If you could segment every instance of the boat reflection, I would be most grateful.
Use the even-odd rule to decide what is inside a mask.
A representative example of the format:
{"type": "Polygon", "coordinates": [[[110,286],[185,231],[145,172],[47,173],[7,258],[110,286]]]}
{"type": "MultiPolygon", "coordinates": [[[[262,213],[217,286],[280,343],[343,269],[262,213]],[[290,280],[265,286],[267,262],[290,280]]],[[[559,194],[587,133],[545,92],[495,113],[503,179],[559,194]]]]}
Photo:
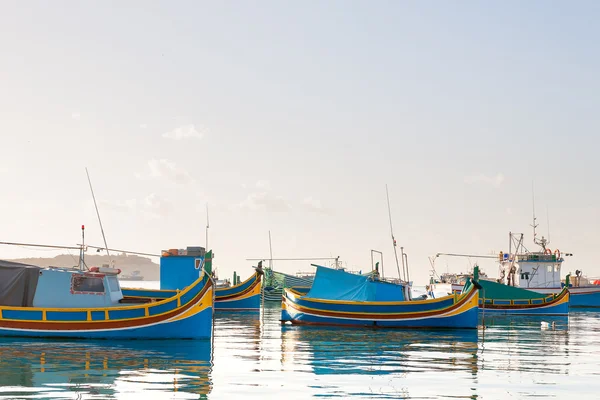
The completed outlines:
{"type": "Polygon", "coordinates": [[[99,397],[104,398],[118,398],[128,393],[145,394],[152,398],[171,398],[175,391],[184,396],[187,394],[204,399],[211,390],[212,351],[210,341],[183,340],[177,341],[126,341],[118,342],[96,341],[73,341],[17,339],[1,339],[0,344],[0,399],[21,398],[27,394],[34,392],[54,399],[99,397]]]}
{"type": "Polygon", "coordinates": [[[317,327],[304,327],[284,326],[282,334],[282,365],[293,368],[298,365],[308,363],[315,374],[402,374],[413,372],[440,370],[464,370],[476,375],[477,371],[478,332],[474,330],[439,331],[419,330],[363,330],[317,327]]]}

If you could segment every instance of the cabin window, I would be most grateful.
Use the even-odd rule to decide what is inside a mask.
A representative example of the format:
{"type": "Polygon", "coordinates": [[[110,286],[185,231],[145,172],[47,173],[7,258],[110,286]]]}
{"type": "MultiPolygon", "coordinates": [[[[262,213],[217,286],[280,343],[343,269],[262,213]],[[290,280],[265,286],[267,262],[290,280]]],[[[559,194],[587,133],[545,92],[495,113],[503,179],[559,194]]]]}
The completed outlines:
{"type": "Polygon", "coordinates": [[[109,286],[110,291],[113,292],[119,292],[120,290],[120,288],[118,280],[116,276],[108,276],[107,278],[109,286]]]}
{"type": "Polygon", "coordinates": [[[553,272],[553,267],[552,265],[548,265],[547,268],[547,272],[549,273],[553,272]]]}
{"type": "Polygon", "coordinates": [[[72,293],[77,294],[104,294],[105,290],[103,281],[103,277],[94,277],[82,275],[72,275],[71,289],[72,293]]]}
{"type": "Polygon", "coordinates": [[[559,272],[560,267],[559,266],[558,264],[555,264],[554,268],[554,272],[559,272]]]}

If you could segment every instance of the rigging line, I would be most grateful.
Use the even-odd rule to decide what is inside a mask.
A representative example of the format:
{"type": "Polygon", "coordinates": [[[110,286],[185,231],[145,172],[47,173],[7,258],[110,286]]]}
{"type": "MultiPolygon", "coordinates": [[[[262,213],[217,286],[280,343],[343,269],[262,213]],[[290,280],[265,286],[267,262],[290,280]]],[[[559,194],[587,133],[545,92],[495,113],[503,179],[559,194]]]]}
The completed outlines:
{"type": "Polygon", "coordinates": [[[102,234],[105,247],[108,256],[110,257],[109,249],[108,248],[106,239],[101,220],[94,193],[91,181],[87,167],[85,168],[88,181],[93,199],[94,204],[102,234]]]}
{"type": "Polygon", "coordinates": [[[312,258],[285,258],[271,259],[266,257],[264,258],[260,258],[246,259],[246,261],[261,261],[263,260],[268,261],[266,260],[275,261],[301,261],[322,260],[334,260],[337,258],[333,257],[312,258]]]}
{"type": "Polygon", "coordinates": [[[0,242],[0,245],[13,245],[17,246],[38,247],[46,248],[63,249],[67,249],[78,250],[82,247],[80,246],[77,247],[73,246],[65,246],[49,245],[33,244],[29,243],[7,242],[0,242]]]}
{"type": "Polygon", "coordinates": [[[443,256],[449,256],[464,257],[483,258],[496,259],[499,257],[498,256],[478,255],[463,254],[445,253],[438,253],[437,252],[436,257],[443,256]]]}
{"type": "Polygon", "coordinates": [[[123,250],[115,249],[109,248],[111,249],[106,249],[105,247],[101,247],[95,246],[87,245],[85,246],[94,249],[104,250],[108,250],[119,253],[124,253],[128,254],[139,255],[155,257],[161,257],[161,255],[157,254],[146,253],[123,250]]]}

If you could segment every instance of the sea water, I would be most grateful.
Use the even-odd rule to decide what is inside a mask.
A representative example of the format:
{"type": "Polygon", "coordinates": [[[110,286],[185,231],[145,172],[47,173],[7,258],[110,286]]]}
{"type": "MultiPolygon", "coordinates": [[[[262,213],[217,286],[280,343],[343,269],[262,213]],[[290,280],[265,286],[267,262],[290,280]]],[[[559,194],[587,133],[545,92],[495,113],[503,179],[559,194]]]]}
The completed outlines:
{"type": "Polygon", "coordinates": [[[272,398],[301,399],[315,397],[403,399],[431,399],[600,398],[600,382],[596,379],[600,373],[600,312],[589,310],[571,312],[570,318],[528,317],[482,317],[487,329],[454,331],[352,329],[281,326],[279,304],[270,304],[260,313],[216,312],[215,317],[214,339],[210,341],[73,341],[30,339],[0,339],[0,399],[239,399],[265,399],[272,398]]]}

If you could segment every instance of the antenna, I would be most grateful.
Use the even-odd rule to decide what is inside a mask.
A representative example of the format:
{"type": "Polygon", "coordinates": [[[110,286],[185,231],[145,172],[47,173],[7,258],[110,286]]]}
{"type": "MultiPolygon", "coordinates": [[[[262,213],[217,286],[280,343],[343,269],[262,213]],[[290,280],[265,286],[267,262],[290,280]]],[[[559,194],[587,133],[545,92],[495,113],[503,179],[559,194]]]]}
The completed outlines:
{"type": "Polygon", "coordinates": [[[537,240],[536,235],[536,229],[538,225],[536,224],[535,207],[535,201],[534,188],[534,184],[532,180],[532,204],[533,220],[533,224],[531,225],[533,228],[533,237],[534,243],[538,244],[537,240]]]}
{"type": "Polygon", "coordinates": [[[272,251],[271,234],[270,229],[269,232],[269,241],[270,253],[269,266],[272,271],[272,266],[273,258],[272,251]]]}
{"type": "Polygon", "coordinates": [[[208,204],[207,202],[206,207],[206,244],[205,251],[209,251],[208,244],[208,237],[209,221],[208,204]]]}
{"type": "MultiPolygon", "coordinates": [[[[106,251],[108,256],[110,257],[110,253],[108,248],[107,243],[102,224],[100,216],[95,197],[91,181],[87,167],[85,169],[93,200],[99,223],[105,246],[106,251]]],[[[112,261],[111,259],[111,263],[112,265],[112,261]]]]}
{"type": "Polygon", "coordinates": [[[548,208],[546,205],[547,217],[547,227],[548,231],[547,235],[547,240],[546,244],[550,243],[550,231],[549,214],[548,208]]]}
{"type": "Polygon", "coordinates": [[[534,186],[533,181],[532,183],[532,199],[533,221],[533,225],[532,223],[533,231],[533,239],[534,243],[540,246],[545,250],[546,249],[546,245],[549,241],[542,236],[542,240],[537,240],[536,234],[536,229],[538,226],[538,224],[536,224],[535,207],[534,186]]]}
{"type": "Polygon", "coordinates": [[[402,277],[400,273],[400,270],[398,258],[396,246],[396,241],[394,237],[392,224],[391,209],[390,205],[388,187],[386,183],[386,193],[388,209],[391,237],[393,242],[393,246],[395,257],[398,273],[400,279],[402,279],[402,277]]]}

